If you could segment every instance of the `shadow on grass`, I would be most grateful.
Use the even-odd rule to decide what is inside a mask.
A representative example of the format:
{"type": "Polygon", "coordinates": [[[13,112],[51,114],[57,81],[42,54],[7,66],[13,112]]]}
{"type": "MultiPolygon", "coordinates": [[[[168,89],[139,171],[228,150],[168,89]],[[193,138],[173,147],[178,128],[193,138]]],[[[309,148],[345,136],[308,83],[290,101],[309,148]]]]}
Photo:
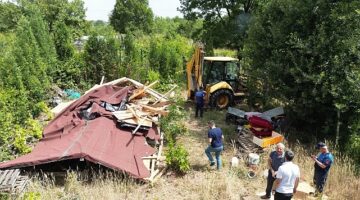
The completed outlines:
{"type": "Polygon", "coordinates": [[[203,171],[208,171],[208,164],[194,164],[196,165],[191,165],[191,169],[194,171],[205,172],[203,171]]]}

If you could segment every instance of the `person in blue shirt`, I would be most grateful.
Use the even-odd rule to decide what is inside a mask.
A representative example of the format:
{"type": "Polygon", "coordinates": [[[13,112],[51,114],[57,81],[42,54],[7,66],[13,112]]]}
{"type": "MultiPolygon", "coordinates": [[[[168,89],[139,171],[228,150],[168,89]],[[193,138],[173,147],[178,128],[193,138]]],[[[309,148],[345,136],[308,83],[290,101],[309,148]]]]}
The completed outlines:
{"type": "Polygon", "coordinates": [[[263,199],[270,199],[271,197],[271,193],[273,186],[273,184],[276,179],[276,174],[279,168],[285,161],[285,151],[284,153],[285,146],[283,143],[280,143],[276,144],[276,149],[270,153],[268,160],[268,169],[269,167],[268,173],[266,190],[264,191],[267,193],[259,198],[263,199]]]}
{"type": "Polygon", "coordinates": [[[195,113],[195,117],[198,117],[199,111],[200,113],[200,117],[203,117],[204,98],[206,94],[205,90],[204,92],[202,85],[197,92],[195,94],[196,109],[195,113]]]}
{"type": "Polygon", "coordinates": [[[216,127],[214,121],[212,121],[212,120],[208,122],[209,130],[208,132],[209,146],[206,148],[205,153],[207,156],[210,162],[210,166],[214,166],[215,164],[215,162],[211,153],[214,152],[215,154],[217,169],[220,170],[222,165],[221,156],[220,158],[221,153],[223,150],[223,141],[224,137],[221,129],[216,127]]]}
{"type": "Polygon", "coordinates": [[[313,155],[311,156],[315,163],[314,164],[315,169],[314,172],[314,183],[316,187],[315,195],[316,194],[320,194],[323,192],[329,171],[331,166],[334,161],[334,159],[333,155],[329,152],[328,148],[325,143],[321,142],[317,144],[317,148],[320,150],[320,154],[317,156],[313,155]]]}

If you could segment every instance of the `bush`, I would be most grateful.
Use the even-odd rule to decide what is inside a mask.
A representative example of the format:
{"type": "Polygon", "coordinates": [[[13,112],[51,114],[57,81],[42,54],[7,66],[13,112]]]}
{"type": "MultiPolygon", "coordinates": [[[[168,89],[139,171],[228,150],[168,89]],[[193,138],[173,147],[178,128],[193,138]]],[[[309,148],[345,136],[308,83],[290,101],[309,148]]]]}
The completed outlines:
{"type": "Polygon", "coordinates": [[[148,79],[150,82],[151,83],[155,81],[160,79],[160,75],[159,72],[157,72],[153,70],[149,70],[148,73],[148,79]]]}
{"type": "Polygon", "coordinates": [[[214,56],[224,56],[236,58],[237,56],[237,51],[226,49],[214,49],[214,56]]]}
{"type": "Polygon", "coordinates": [[[165,139],[168,143],[168,149],[165,154],[166,158],[166,162],[169,166],[169,168],[173,170],[177,173],[184,174],[190,170],[190,166],[188,158],[188,153],[186,149],[181,145],[176,143],[178,134],[179,135],[187,134],[188,130],[181,121],[184,117],[184,114],[180,106],[173,105],[169,107],[170,112],[168,116],[161,118],[161,125],[162,129],[165,133],[165,139]]]}
{"type": "Polygon", "coordinates": [[[25,196],[21,199],[26,200],[41,200],[41,194],[38,192],[27,192],[23,195],[25,196]]]}
{"type": "Polygon", "coordinates": [[[358,165],[359,167],[360,163],[360,136],[356,134],[353,134],[350,138],[349,142],[347,146],[347,151],[350,156],[351,154],[357,166],[358,165]]]}
{"type": "Polygon", "coordinates": [[[178,106],[170,106],[169,108],[170,112],[168,116],[161,118],[161,126],[164,132],[166,133],[165,136],[166,141],[176,141],[178,135],[186,134],[187,132],[187,130],[183,123],[182,125],[181,119],[185,116],[184,115],[178,106]]]}
{"type": "Polygon", "coordinates": [[[166,155],[166,162],[169,166],[169,168],[180,174],[184,174],[190,170],[190,165],[188,157],[188,153],[186,149],[181,145],[175,144],[171,139],[171,142],[169,142],[169,148],[165,155],[166,155]]]}

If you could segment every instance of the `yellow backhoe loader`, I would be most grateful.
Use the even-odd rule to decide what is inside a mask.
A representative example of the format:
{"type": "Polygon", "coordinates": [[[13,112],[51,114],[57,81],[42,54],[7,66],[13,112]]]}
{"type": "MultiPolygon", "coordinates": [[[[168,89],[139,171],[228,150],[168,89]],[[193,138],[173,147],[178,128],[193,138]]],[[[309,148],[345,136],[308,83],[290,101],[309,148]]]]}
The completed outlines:
{"type": "Polygon", "coordinates": [[[204,52],[202,46],[197,46],[191,60],[186,64],[188,99],[194,99],[194,94],[202,85],[206,92],[205,102],[209,107],[225,108],[229,106],[233,103],[235,99],[241,97],[245,97],[244,88],[240,81],[240,67],[239,60],[235,58],[227,57],[204,57],[204,52]]]}

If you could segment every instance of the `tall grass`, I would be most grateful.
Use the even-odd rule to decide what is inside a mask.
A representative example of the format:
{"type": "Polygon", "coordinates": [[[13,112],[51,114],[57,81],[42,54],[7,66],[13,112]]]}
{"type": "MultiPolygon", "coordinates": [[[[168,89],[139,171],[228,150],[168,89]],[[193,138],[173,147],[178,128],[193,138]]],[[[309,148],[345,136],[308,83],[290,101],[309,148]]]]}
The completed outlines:
{"type": "MultiPolygon", "coordinates": [[[[347,156],[341,153],[336,150],[329,149],[334,156],[334,162],[330,169],[327,182],[325,188],[325,193],[330,199],[339,200],[346,200],[359,199],[358,192],[360,188],[360,182],[358,176],[356,175],[356,171],[354,162],[347,156]]],[[[317,154],[318,152],[314,147],[304,146],[298,143],[290,145],[295,154],[294,162],[300,166],[301,172],[301,179],[306,181],[309,183],[313,182],[314,167],[314,163],[310,156],[312,154],[317,154]]]]}
{"type": "MultiPolygon", "coordinates": [[[[194,120],[192,107],[189,107],[187,112],[189,115],[184,122],[189,127],[189,134],[179,136],[178,142],[182,144],[188,150],[191,169],[185,176],[178,176],[170,171],[166,172],[155,184],[146,184],[140,183],[130,178],[107,175],[99,176],[91,182],[81,181],[81,178],[75,173],[70,173],[66,176],[65,183],[59,186],[50,181],[35,178],[24,195],[24,199],[85,199],[83,200],[102,199],[112,200],[119,199],[142,199],[161,200],[174,199],[178,200],[187,199],[214,200],[221,199],[226,200],[230,199],[237,200],[242,199],[242,197],[251,197],[247,199],[258,199],[257,194],[265,191],[266,183],[266,179],[262,176],[262,172],[267,170],[267,159],[272,148],[265,149],[261,155],[256,177],[251,179],[247,177],[246,155],[240,159],[240,166],[237,168],[231,168],[229,163],[232,157],[236,155],[237,151],[233,147],[232,140],[236,135],[235,130],[236,126],[225,123],[225,115],[226,111],[220,111],[209,109],[204,114],[204,118],[194,120]],[[207,120],[214,120],[218,127],[223,129],[225,136],[225,150],[222,155],[224,165],[222,170],[218,171],[210,167],[207,159],[204,153],[204,150],[208,144],[206,132],[208,128],[206,124],[207,120]]],[[[360,186],[360,182],[355,172],[355,166],[350,158],[331,148],[331,143],[329,146],[330,150],[335,156],[335,162],[331,168],[324,194],[331,200],[351,200],[360,199],[357,195],[360,186]]],[[[314,163],[310,157],[311,154],[318,154],[317,150],[312,146],[304,146],[298,142],[285,145],[295,152],[295,156],[294,163],[298,164],[301,170],[301,180],[312,184],[314,167],[314,163]]],[[[315,199],[310,197],[307,199],[315,199]]]]}
{"type": "MultiPolygon", "coordinates": [[[[134,189],[137,184],[134,180],[130,178],[122,177],[112,174],[100,175],[96,175],[94,181],[90,182],[82,181],[79,174],[74,172],[68,172],[65,179],[64,184],[60,185],[55,184],[54,179],[46,178],[34,178],[24,195],[24,199],[87,199],[91,200],[104,199],[127,199],[134,189]]],[[[141,199],[140,195],[138,199],[141,199]]]]}

